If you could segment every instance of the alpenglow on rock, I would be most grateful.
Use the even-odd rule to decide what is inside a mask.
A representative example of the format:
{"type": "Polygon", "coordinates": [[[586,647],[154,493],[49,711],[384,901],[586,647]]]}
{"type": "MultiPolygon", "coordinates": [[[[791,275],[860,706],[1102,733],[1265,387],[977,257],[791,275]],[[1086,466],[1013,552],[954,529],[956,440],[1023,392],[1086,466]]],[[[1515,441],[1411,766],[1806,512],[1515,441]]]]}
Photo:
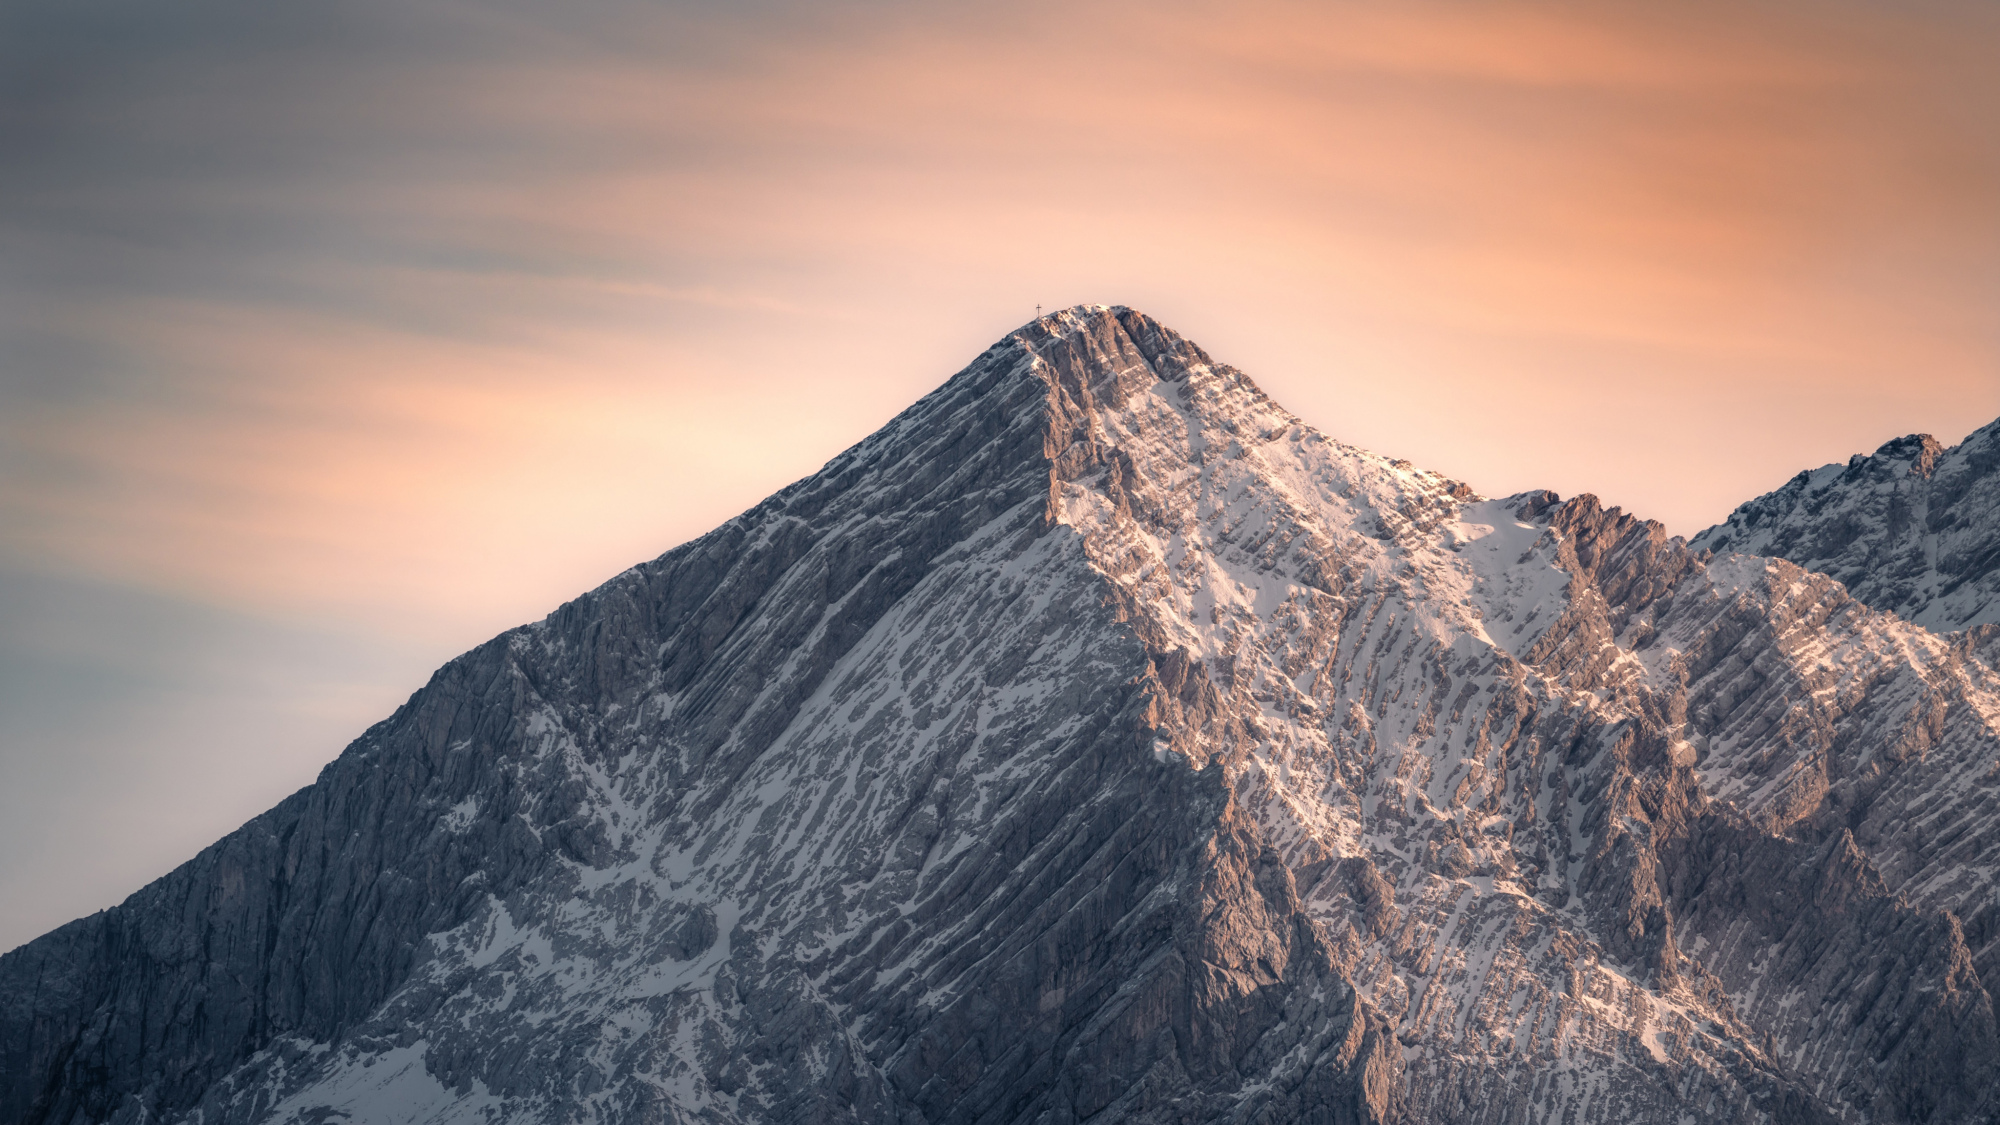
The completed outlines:
{"type": "Polygon", "coordinates": [[[1995,421],[1948,450],[1926,433],[1885,442],[1872,457],[1856,454],[1847,462],[1800,473],[1780,489],[1740,505],[1725,521],[1700,533],[1691,542],[1698,549],[1781,557],[1840,579],[1860,601],[1941,632],[2000,622],[2000,421],[1995,421]]]}
{"type": "Polygon", "coordinates": [[[1985,1122],[1997,1114],[1995,841],[2000,839],[2000,630],[1942,637],[1854,601],[1836,582],[1779,559],[1705,556],[1590,497],[1486,499],[1445,478],[1323,438],[1187,341],[1135,311],[1093,306],[1047,316],[1009,336],[869,439],[737,519],[454,661],[300,792],[125,902],[0,957],[0,1120],[47,1125],[89,1122],[1049,1122],[1985,1122]]]}

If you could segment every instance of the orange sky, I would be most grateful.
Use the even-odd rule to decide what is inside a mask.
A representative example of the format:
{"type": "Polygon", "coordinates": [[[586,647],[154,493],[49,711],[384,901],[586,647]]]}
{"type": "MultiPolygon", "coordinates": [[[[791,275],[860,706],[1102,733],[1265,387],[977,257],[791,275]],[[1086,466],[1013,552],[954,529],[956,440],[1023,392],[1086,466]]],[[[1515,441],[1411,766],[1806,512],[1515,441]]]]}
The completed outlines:
{"type": "MultiPolygon", "coordinates": [[[[154,814],[166,854],[102,851],[96,881],[45,917],[110,900],[303,781],[442,659],[726,518],[860,438],[1045,304],[1127,302],[1173,324],[1328,434],[1459,476],[1484,492],[1589,491],[1690,534],[1795,472],[1918,430],[1954,443],[2000,407],[2000,10],[1974,4],[1829,4],[1211,4],[750,6],[346,6],[309,15],[127,12],[121,38],[61,6],[21,8],[0,31],[9,112],[0,133],[0,566],[271,624],[302,652],[319,633],[343,637],[341,673],[307,660],[261,687],[255,719],[219,662],[213,683],[124,697],[88,773],[36,773],[12,762],[67,753],[62,715],[0,695],[38,733],[0,763],[0,785],[43,807],[114,775],[121,746],[246,776],[239,795],[154,814]],[[157,698],[189,713],[162,726],[157,698]]],[[[95,692],[115,679],[86,654],[72,673],[95,692]]],[[[23,640],[9,659],[45,669],[54,658],[23,640]]],[[[66,635],[59,612],[38,608],[36,636],[66,635]]],[[[171,635],[154,655],[188,663],[171,635]]]]}

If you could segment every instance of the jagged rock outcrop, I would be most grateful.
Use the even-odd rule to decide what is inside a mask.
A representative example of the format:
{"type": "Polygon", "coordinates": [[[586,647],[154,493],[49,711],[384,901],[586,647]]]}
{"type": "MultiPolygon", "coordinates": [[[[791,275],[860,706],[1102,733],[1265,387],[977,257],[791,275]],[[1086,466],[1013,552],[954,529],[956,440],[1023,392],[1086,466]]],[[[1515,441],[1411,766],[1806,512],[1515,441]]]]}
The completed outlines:
{"type": "Polygon", "coordinates": [[[1991,998],[2000,916],[1987,840],[2000,839],[2000,627],[1942,637],[1855,602],[1833,581],[1779,560],[1708,556],[1588,497],[1483,499],[1462,484],[1322,438],[1189,342],[1131,309],[1078,307],[1025,326],[868,440],[736,520],[455,661],[301,792],[126,902],[0,957],[0,1120],[28,1122],[644,1121],[773,1122],[1982,1122],[1999,1113],[2000,1055],[1991,998]]]}
{"type": "Polygon", "coordinates": [[[1856,454],[1846,462],[1799,473],[1783,487],[1739,506],[1725,521],[1698,534],[1691,543],[1699,549],[1784,558],[1838,579],[1863,603],[1941,632],[2000,622],[2000,420],[1970,434],[1961,444],[1947,449],[1926,433],[1885,442],[1872,456],[1856,454]]]}

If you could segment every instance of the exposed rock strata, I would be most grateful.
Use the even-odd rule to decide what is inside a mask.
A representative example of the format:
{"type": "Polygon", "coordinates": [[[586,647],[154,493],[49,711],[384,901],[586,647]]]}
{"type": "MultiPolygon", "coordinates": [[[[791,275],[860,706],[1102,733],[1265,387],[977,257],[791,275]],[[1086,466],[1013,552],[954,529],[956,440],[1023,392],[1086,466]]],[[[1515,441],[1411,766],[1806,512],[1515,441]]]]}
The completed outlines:
{"type": "Polygon", "coordinates": [[[1588,497],[1481,499],[1462,484],[1323,439],[1187,341],[1129,309],[1073,309],[1024,327],[870,439],[738,519],[455,661],[300,793],[130,900],[0,958],[0,1121],[488,1121],[1980,1122],[1994,1118],[2000,1061],[1991,995],[2000,925],[1989,840],[2000,836],[2000,628],[1941,637],[1855,602],[1834,582],[1779,560],[1708,557],[1588,497]]]}
{"type": "Polygon", "coordinates": [[[1743,504],[1723,522],[1700,533],[1692,542],[1699,549],[1781,557],[1840,580],[1861,602],[1942,632],[2000,622],[2000,420],[1947,449],[1926,433],[1885,442],[1872,456],[1856,454],[1847,462],[1802,472],[1778,490],[1743,504]]]}

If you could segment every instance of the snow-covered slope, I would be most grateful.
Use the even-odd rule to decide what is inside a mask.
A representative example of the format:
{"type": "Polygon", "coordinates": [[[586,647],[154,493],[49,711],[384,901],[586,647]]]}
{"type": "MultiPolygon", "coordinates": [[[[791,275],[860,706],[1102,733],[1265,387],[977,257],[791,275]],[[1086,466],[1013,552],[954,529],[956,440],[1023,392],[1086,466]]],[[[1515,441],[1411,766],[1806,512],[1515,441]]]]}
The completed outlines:
{"type": "Polygon", "coordinates": [[[1782,488],[1743,504],[1723,522],[1700,533],[1692,542],[1696,548],[1784,558],[1839,579],[1861,601],[1941,632],[2000,622],[2000,421],[1995,421],[1948,450],[1926,433],[1889,441],[1871,456],[1856,454],[1847,462],[1800,473],[1782,488]]]}
{"type": "Polygon", "coordinates": [[[959,1121],[1984,1121],[1999,1111],[2000,1045],[1986,982],[2000,972],[2000,687],[1992,629],[1943,638],[1855,602],[1833,581],[1779,560],[1704,556],[1589,497],[1484,499],[1457,482],[1323,438],[1175,333],[1130,309],[1073,308],[1020,329],[873,437],[742,517],[455,661],[299,794],[127,902],[0,957],[0,1120],[36,1122],[959,1121]]]}

